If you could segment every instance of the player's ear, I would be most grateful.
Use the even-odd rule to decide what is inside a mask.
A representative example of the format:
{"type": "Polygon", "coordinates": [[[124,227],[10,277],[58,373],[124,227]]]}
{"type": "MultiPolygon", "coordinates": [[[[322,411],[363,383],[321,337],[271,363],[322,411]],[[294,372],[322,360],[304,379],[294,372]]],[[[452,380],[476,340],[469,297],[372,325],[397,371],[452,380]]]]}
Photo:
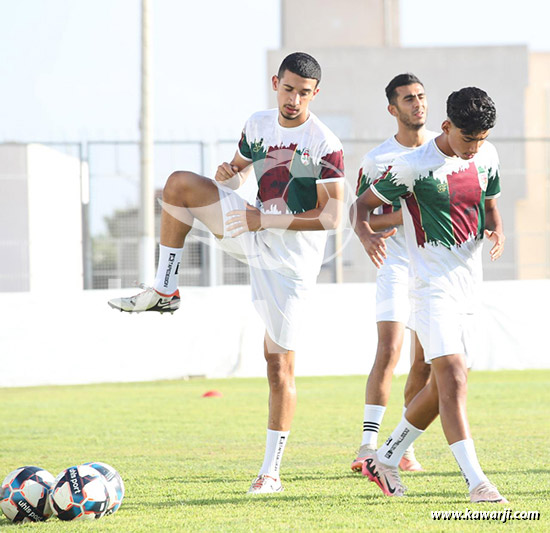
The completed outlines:
{"type": "Polygon", "coordinates": [[[279,79],[277,75],[273,75],[272,78],[272,89],[275,91],[277,91],[280,79],[279,81],[279,79]]]}
{"type": "Polygon", "coordinates": [[[392,104],[389,104],[387,107],[388,112],[393,116],[396,117],[398,113],[397,112],[396,106],[392,104]]]}
{"type": "Polygon", "coordinates": [[[450,131],[451,125],[451,123],[449,119],[447,119],[443,121],[441,128],[444,133],[448,135],[450,131]]]}

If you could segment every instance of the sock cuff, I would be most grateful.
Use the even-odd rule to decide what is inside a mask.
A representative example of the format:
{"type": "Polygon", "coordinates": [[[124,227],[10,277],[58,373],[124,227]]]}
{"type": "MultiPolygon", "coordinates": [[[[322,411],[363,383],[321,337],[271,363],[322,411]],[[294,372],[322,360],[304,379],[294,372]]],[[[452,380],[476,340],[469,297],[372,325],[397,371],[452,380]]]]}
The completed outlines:
{"type": "Polygon", "coordinates": [[[409,422],[406,417],[405,414],[403,414],[402,421],[420,434],[424,433],[425,430],[422,430],[418,428],[409,422]]]}
{"type": "Polygon", "coordinates": [[[457,448],[464,446],[465,447],[469,448],[473,446],[473,439],[471,438],[467,438],[469,439],[465,439],[458,441],[454,442],[454,443],[449,445],[450,449],[453,451],[457,448]]]}
{"type": "Polygon", "coordinates": [[[377,405],[373,404],[365,404],[364,407],[364,411],[365,415],[369,414],[371,416],[382,416],[384,415],[386,410],[386,406],[377,405]]]}
{"type": "Polygon", "coordinates": [[[170,247],[165,245],[159,244],[159,250],[162,249],[163,249],[169,252],[178,253],[178,252],[183,251],[183,247],[175,248],[170,247]]]}
{"type": "Polygon", "coordinates": [[[273,430],[269,428],[267,428],[267,432],[269,436],[269,434],[281,436],[288,436],[290,432],[290,430],[286,431],[273,430]]]}

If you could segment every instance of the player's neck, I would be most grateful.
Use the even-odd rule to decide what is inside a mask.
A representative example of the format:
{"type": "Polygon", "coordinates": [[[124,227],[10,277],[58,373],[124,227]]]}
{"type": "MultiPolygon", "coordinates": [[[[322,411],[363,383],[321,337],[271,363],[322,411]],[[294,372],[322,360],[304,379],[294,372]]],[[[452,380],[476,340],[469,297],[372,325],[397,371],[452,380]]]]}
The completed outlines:
{"type": "Polygon", "coordinates": [[[435,138],[435,143],[438,148],[445,156],[450,157],[458,157],[453,151],[450,146],[447,137],[444,132],[435,138]]]}
{"type": "Polygon", "coordinates": [[[301,115],[304,115],[297,118],[298,119],[291,120],[286,118],[279,111],[278,119],[278,123],[281,127],[286,128],[295,128],[300,126],[304,124],[310,118],[310,114],[309,110],[308,110],[301,115]]]}
{"type": "Polygon", "coordinates": [[[415,130],[407,128],[399,128],[397,133],[395,136],[396,141],[403,146],[412,148],[420,146],[425,143],[426,139],[426,129],[424,126],[419,129],[415,130]]]}

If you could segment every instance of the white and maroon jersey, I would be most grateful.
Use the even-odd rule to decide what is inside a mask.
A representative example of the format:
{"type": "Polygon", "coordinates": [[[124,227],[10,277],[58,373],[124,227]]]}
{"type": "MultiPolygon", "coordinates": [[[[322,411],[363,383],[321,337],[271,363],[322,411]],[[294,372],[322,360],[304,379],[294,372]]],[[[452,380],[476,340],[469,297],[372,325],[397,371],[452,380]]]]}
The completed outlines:
{"type": "MultiPolygon", "coordinates": [[[[392,136],[365,154],[362,160],[359,172],[356,190],[357,197],[365,191],[375,182],[383,176],[387,169],[393,162],[396,158],[413,151],[418,147],[408,147],[401,144],[395,139],[395,136],[392,136]]],[[[397,233],[386,241],[388,255],[402,260],[407,261],[405,238],[403,226],[397,226],[397,233]]],[[[400,200],[395,200],[392,204],[381,206],[375,210],[375,214],[389,213],[401,209],[400,200]]],[[[425,143],[439,135],[436,132],[426,131],[425,143]]]]}
{"type": "Polygon", "coordinates": [[[306,121],[299,126],[291,128],[282,127],[278,121],[278,109],[256,112],[246,123],[239,144],[239,153],[245,160],[252,161],[258,183],[258,198],[265,212],[291,213],[296,214],[315,208],[317,204],[317,182],[322,181],[327,182],[344,180],[343,151],[342,146],[338,138],[312,113],[306,121]]]}
{"type": "MultiPolygon", "coordinates": [[[[344,182],[343,148],[338,138],[311,112],[307,120],[301,125],[291,128],[282,127],[278,122],[279,112],[277,108],[254,113],[246,122],[238,147],[239,153],[244,159],[252,162],[258,184],[258,206],[263,212],[273,214],[298,214],[318,207],[317,186],[320,182],[344,182]]],[[[327,239],[327,231],[301,231],[269,229],[258,233],[283,263],[300,273],[304,270],[319,272],[327,239]]]]}
{"type": "Polygon", "coordinates": [[[471,312],[475,306],[477,298],[477,283],[482,279],[481,248],[485,225],[485,200],[498,197],[500,193],[499,162],[496,150],[492,144],[485,142],[472,160],[446,156],[439,149],[434,139],[430,142],[395,160],[384,177],[371,186],[371,190],[387,204],[402,199],[404,225],[408,250],[414,280],[413,305],[429,305],[443,311],[452,307],[454,311],[471,312]]]}

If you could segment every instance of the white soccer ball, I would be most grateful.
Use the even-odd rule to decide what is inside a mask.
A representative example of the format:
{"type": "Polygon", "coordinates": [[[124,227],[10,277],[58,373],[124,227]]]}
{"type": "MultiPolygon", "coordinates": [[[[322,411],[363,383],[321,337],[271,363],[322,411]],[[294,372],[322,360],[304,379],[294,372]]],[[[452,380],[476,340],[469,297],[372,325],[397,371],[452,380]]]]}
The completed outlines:
{"type": "Polygon", "coordinates": [[[37,466],[24,466],[13,471],[4,479],[0,492],[1,496],[0,507],[5,516],[13,522],[45,521],[52,515],[49,497],[54,481],[53,475],[47,471],[37,466]]]}
{"type": "Polygon", "coordinates": [[[64,470],[56,477],[50,496],[51,505],[55,515],[62,520],[91,520],[101,518],[106,513],[109,502],[109,494],[103,476],[94,468],[88,465],[77,465],[64,470]]]}
{"type": "Polygon", "coordinates": [[[122,502],[125,493],[125,489],[123,481],[118,471],[106,463],[98,462],[90,462],[84,464],[91,466],[99,472],[105,479],[104,479],[109,495],[109,503],[105,515],[109,515],[112,514],[118,510],[122,502]]]}

